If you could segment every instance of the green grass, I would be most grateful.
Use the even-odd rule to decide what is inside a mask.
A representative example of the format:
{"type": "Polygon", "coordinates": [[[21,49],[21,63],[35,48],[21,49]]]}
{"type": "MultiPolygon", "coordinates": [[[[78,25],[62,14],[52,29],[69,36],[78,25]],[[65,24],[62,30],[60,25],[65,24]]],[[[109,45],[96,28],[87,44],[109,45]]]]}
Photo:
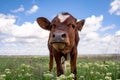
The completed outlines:
{"type": "MultiPolygon", "coordinates": [[[[59,77],[56,76],[56,66],[54,61],[54,66],[51,73],[47,70],[49,70],[49,59],[48,57],[32,56],[15,56],[9,57],[3,56],[5,57],[0,57],[0,80],[72,80],[74,76],[73,74],[70,74],[70,65],[68,61],[67,64],[67,69],[65,73],[66,74],[59,77]]],[[[84,59],[78,58],[77,63],[77,80],[120,80],[120,61],[113,59],[84,59]]]]}

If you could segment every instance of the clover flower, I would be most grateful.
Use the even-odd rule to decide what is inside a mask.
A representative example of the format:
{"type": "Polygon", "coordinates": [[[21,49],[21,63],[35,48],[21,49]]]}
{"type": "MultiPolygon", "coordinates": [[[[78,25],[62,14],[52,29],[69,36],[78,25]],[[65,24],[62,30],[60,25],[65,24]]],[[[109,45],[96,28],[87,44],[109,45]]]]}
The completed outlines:
{"type": "Polygon", "coordinates": [[[105,76],[105,80],[112,80],[112,78],[108,76],[105,76]]]}

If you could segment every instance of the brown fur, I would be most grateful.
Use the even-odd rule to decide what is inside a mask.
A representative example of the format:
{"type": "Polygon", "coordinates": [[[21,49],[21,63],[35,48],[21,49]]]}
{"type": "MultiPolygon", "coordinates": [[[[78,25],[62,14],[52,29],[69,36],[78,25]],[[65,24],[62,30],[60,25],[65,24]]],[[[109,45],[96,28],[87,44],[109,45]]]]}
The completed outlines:
{"type": "Polygon", "coordinates": [[[71,73],[75,74],[76,76],[76,67],[77,51],[77,47],[79,40],[79,38],[78,29],[80,32],[84,24],[85,20],[80,20],[82,21],[77,22],[76,18],[75,18],[71,15],[68,13],[62,13],[62,15],[70,15],[70,17],[68,17],[65,21],[61,23],[57,15],[51,22],[45,18],[43,17],[41,17],[37,18],[37,21],[41,28],[42,27],[44,29],[49,30],[50,32],[49,38],[48,41],[48,46],[50,53],[50,58],[49,69],[51,72],[53,65],[53,58],[55,58],[57,70],[57,75],[59,76],[64,73],[64,71],[62,67],[61,61],[61,57],[64,56],[65,58],[66,59],[67,59],[67,55],[70,54],[70,59],[71,69],[71,73]],[[55,49],[51,43],[53,38],[52,35],[53,37],[54,32],[61,32],[65,33],[66,37],[65,35],[65,40],[64,40],[66,44],[65,48],[61,50],[59,50],[55,49]]]}

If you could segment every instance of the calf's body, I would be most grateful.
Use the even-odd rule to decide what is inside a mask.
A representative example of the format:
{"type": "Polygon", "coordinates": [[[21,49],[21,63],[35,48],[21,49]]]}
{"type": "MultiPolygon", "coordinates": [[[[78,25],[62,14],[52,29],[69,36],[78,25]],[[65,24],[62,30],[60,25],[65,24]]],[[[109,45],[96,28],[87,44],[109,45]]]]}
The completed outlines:
{"type": "Polygon", "coordinates": [[[70,61],[71,69],[71,73],[75,74],[76,76],[76,67],[77,51],[77,47],[79,40],[79,36],[78,31],[82,31],[81,30],[84,24],[85,20],[77,21],[76,17],[75,19],[71,14],[65,12],[65,13],[58,14],[51,22],[47,19],[45,17],[41,17],[37,18],[37,21],[41,28],[46,29],[44,30],[49,30],[50,32],[48,42],[48,48],[50,53],[49,57],[50,56],[49,70],[51,71],[53,66],[53,59],[55,58],[56,65],[57,69],[57,75],[60,76],[62,74],[64,74],[65,66],[66,65],[62,65],[66,62],[64,61],[67,60],[67,56],[70,55],[70,61]]]}

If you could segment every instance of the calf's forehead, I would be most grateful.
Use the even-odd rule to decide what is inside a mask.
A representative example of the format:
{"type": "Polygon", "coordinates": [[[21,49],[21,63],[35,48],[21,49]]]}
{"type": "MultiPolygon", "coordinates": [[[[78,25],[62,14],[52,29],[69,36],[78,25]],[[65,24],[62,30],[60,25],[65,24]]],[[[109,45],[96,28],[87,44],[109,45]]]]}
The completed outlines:
{"type": "Polygon", "coordinates": [[[53,19],[52,23],[55,24],[63,24],[63,23],[67,25],[68,24],[74,21],[76,21],[76,19],[72,16],[70,14],[66,14],[60,13],[62,14],[59,14],[53,19]]]}
{"type": "Polygon", "coordinates": [[[61,23],[62,23],[67,20],[67,18],[71,17],[69,16],[71,15],[67,15],[59,14],[57,17],[61,23]]]}

